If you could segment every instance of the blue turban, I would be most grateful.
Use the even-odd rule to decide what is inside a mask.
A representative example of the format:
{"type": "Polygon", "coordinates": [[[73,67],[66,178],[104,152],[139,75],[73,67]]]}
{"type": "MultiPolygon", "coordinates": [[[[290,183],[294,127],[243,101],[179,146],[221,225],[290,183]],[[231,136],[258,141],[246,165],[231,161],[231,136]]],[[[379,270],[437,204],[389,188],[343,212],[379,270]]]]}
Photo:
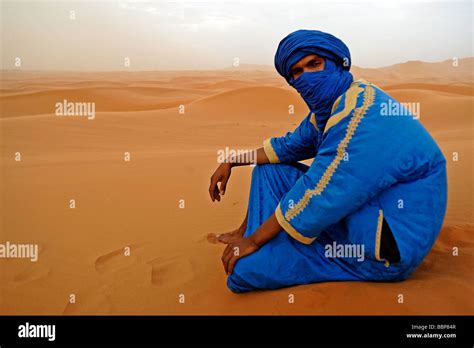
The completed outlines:
{"type": "Polygon", "coordinates": [[[280,75],[284,77],[290,85],[294,87],[304,99],[311,111],[315,113],[317,125],[320,129],[324,129],[326,122],[330,115],[331,109],[336,99],[348,89],[353,80],[352,74],[349,71],[351,65],[351,61],[349,49],[341,40],[330,34],[315,30],[298,30],[285,37],[279,44],[275,57],[275,66],[280,75]],[[325,59],[324,71],[305,72],[296,79],[292,78],[291,67],[304,57],[311,54],[315,54],[325,59]]]}
{"type": "Polygon", "coordinates": [[[291,77],[291,67],[306,55],[315,54],[321,57],[330,59],[342,65],[345,69],[350,70],[351,62],[350,52],[347,46],[339,39],[333,35],[316,30],[298,30],[291,33],[280,42],[275,56],[275,66],[280,75],[289,81],[291,77]]]}

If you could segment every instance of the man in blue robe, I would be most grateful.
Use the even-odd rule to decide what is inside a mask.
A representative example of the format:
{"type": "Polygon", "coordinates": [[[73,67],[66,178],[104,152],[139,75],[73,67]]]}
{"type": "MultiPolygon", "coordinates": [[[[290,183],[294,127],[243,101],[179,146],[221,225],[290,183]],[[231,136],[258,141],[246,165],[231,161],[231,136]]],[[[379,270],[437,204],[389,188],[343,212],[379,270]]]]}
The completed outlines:
{"type": "MultiPolygon", "coordinates": [[[[234,292],[268,289],[326,281],[397,281],[406,279],[422,261],[430,250],[441,228],[446,208],[447,190],[446,161],[438,146],[416,117],[391,115],[381,111],[388,106],[401,105],[378,87],[364,80],[354,81],[350,72],[351,60],[349,50],[343,42],[332,35],[314,30],[299,30],[290,34],[281,41],[275,56],[275,67],[288,83],[298,91],[310,109],[309,113],[297,128],[283,136],[265,140],[262,148],[257,149],[257,165],[253,170],[247,215],[242,225],[235,231],[218,236],[219,240],[228,244],[222,256],[223,267],[228,277],[227,286],[234,292]],[[307,159],[314,159],[310,167],[298,162],[307,159]]],[[[220,201],[233,167],[244,163],[231,159],[221,164],[211,178],[209,192],[213,201],[220,201]]]]}

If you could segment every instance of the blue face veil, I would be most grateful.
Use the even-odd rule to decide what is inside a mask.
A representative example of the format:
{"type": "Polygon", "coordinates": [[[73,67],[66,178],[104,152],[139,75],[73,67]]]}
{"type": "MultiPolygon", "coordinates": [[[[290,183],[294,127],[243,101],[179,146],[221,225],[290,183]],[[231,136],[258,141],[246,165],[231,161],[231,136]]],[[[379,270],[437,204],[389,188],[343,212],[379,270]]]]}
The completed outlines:
{"type": "Polygon", "coordinates": [[[280,75],[284,77],[290,85],[298,91],[310,109],[316,116],[316,121],[319,128],[323,130],[330,115],[332,106],[338,97],[344,93],[349,87],[353,80],[352,74],[349,71],[351,65],[351,61],[349,49],[342,41],[330,34],[315,30],[298,30],[285,37],[279,44],[275,57],[275,66],[280,75]],[[315,54],[325,59],[325,66],[323,71],[305,72],[296,79],[292,78],[291,67],[304,57],[311,54],[315,54]]]}

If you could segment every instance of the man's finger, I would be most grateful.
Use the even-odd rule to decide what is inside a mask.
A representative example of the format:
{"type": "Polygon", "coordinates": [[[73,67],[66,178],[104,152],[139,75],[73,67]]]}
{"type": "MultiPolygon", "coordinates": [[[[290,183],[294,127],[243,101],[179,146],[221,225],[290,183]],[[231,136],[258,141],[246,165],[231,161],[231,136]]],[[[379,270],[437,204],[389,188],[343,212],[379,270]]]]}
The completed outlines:
{"type": "Polygon", "coordinates": [[[218,192],[217,183],[218,183],[218,179],[214,176],[213,177],[212,175],[210,184],[209,189],[209,191],[212,201],[215,201],[216,197],[216,192],[218,192]]]}
{"type": "Polygon", "coordinates": [[[231,259],[228,264],[228,275],[231,275],[233,273],[234,267],[236,263],[239,259],[241,257],[234,255],[231,259]]]}
{"type": "Polygon", "coordinates": [[[228,254],[229,248],[230,250],[230,245],[227,245],[223,253],[223,256],[221,258],[222,263],[223,263],[224,270],[227,274],[226,270],[226,266],[228,254]]]}
{"type": "Polygon", "coordinates": [[[230,244],[229,245],[229,251],[227,255],[226,256],[226,264],[225,268],[226,274],[230,275],[229,274],[229,268],[231,260],[236,257],[239,258],[239,256],[235,255],[235,250],[234,252],[235,246],[236,245],[230,244]]]}
{"type": "Polygon", "coordinates": [[[209,189],[209,193],[212,201],[214,201],[214,197],[215,185],[216,181],[215,183],[214,177],[211,177],[211,179],[209,189]]]}
{"type": "Polygon", "coordinates": [[[228,272],[228,267],[229,263],[233,256],[232,254],[229,254],[227,258],[226,259],[225,268],[225,272],[228,276],[229,273],[228,272]]]}
{"type": "Polygon", "coordinates": [[[214,187],[213,195],[216,200],[220,201],[219,188],[218,190],[217,184],[217,182],[214,187]]]}
{"type": "Polygon", "coordinates": [[[224,177],[220,185],[220,194],[223,195],[225,194],[227,182],[228,182],[229,177],[224,177]]]}
{"type": "Polygon", "coordinates": [[[226,259],[230,258],[233,252],[232,244],[229,243],[224,251],[224,255],[226,259]]]}
{"type": "Polygon", "coordinates": [[[233,246],[232,244],[228,244],[224,252],[223,261],[224,265],[224,269],[227,275],[228,267],[228,263],[231,258],[232,258],[233,254],[233,246]]]}

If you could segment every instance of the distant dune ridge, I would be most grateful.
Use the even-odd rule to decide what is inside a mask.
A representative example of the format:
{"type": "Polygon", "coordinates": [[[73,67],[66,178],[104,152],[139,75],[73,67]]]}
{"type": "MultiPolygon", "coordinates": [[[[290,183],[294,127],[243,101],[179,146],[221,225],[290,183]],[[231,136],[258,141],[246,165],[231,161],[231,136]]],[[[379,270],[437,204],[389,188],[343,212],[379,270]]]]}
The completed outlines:
{"type": "Polygon", "coordinates": [[[269,66],[248,64],[211,71],[79,72],[1,71],[0,101],[1,193],[0,242],[38,244],[40,253],[37,262],[21,259],[0,259],[0,314],[330,314],[474,314],[472,265],[474,260],[473,174],[474,58],[462,58],[455,67],[452,60],[436,63],[413,61],[375,69],[353,67],[353,76],[373,82],[401,102],[419,103],[421,121],[441,146],[448,163],[449,201],[445,225],[432,252],[409,280],[399,283],[323,283],[278,290],[237,295],[228,292],[220,259],[224,247],[209,242],[208,233],[222,233],[238,226],[245,214],[251,171],[249,167],[235,168],[222,203],[211,203],[207,192],[210,176],[217,165],[217,152],[228,147],[234,149],[252,149],[260,146],[267,137],[281,135],[295,128],[307,113],[307,107],[298,94],[269,66]],[[73,103],[95,103],[95,118],[55,116],[55,104],[65,101],[73,103]],[[288,305],[289,293],[295,294],[295,303],[288,305]],[[399,293],[404,293],[404,304],[397,303],[399,293]],[[184,293],[185,303],[177,301],[184,293]],[[72,198],[76,208],[70,208],[72,198]]]}

